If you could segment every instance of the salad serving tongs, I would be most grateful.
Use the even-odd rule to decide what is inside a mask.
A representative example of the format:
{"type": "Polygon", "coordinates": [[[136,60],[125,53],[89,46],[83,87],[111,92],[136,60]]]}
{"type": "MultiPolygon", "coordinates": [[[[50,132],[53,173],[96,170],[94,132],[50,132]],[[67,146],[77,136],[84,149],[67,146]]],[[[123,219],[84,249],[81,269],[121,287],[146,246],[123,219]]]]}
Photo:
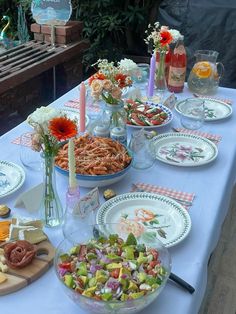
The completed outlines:
{"type": "Polygon", "coordinates": [[[191,294],[193,294],[195,292],[195,288],[181,278],[176,275],[175,274],[171,272],[169,278],[171,280],[177,284],[181,287],[186,290],[191,294]]]}

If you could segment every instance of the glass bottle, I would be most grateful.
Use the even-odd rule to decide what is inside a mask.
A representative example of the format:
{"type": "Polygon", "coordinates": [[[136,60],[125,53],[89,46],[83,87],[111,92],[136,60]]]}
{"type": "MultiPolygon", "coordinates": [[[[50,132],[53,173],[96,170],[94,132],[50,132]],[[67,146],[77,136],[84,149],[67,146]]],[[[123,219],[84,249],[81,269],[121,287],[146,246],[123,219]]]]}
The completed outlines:
{"type": "Polygon", "coordinates": [[[183,39],[184,41],[184,36],[181,35],[177,42],[175,47],[171,56],[170,66],[169,68],[168,81],[167,83],[169,91],[172,92],[179,93],[183,91],[186,73],[187,60],[186,51],[185,49],[183,39]]]}
{"type": "Polygon", "coordinates": [[[82,226],[87,225],[94,223],[92,215],[94,214],[89,212],[82,212],[79,205],[80,197],[80,193],[78,185],[77,187],[73,188],[68,188],[66,195],[66,208],[64,216],[62,231],[63,230],[64,237],[68,239],[69,240],[73,241],[71,234],[76,231],[80,229],[82,226]]]}

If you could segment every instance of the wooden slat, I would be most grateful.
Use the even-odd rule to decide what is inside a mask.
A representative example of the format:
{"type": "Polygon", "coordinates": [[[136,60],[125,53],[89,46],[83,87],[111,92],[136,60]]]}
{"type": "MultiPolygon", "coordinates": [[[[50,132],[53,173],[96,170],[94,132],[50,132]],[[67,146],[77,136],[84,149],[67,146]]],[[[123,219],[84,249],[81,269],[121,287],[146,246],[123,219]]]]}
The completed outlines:
{"type": "Polygon", "coordinates": [[[9,64],[15,60],[19,60],[23,57],[31,54],[35,51],[42,51],[48,48],[50,46],[47,44],[43,44],[45,45],[35,45],[31,47],[25,47],[18,51],[8,54],[8,56],[4,56],[5,59],[3,60],[0,59],[0,68],[7,64],[9,64]]]}
{"type": "Polygon", "coordinates": [[[13,58],[9,59],[6,61],[2,63],[2,67],[0,67],[0,72],[2,72],[8,70],[9,68],[13,68],[15,66],[19,64],[22,64],[21,67],[25,66],[23,64],[23,62],[31,58],[33,59],[34,58],[38,56],[43,55],[48,52],[46,51],[48,50],[44,50],[44,51],[34,48],[36,49],[33,49],[28,52],[23,54],[24,55],[19,55],[13,58]]]}
{"type": "MultiPolygon", "coordinates": [[[[83,52],[89,46],[89,42],[85,40],[79,42],[73,43],[67,46],[60,46],[50,50],[50,45],[42,48],[42,52],[38,55],[36,51],[36,57],[28,58],[28,56],[22,59],[20,63],[17,61],[11,65],[7,65],[7,69],[6,67],[4,73],[0,67],[0,94],[23,83],[36,76],[52,68],[57,65],[65,62],[76,56],[80,56],[83,52]]],[[[33,49],[33,47],[38,43],[32,42],[33,43],[28,43],[22,46],[22,49],[27,52],[27,48],[33,49]]],[[[9,53],[10,57],[15,57],[19,51],[12,51],[10,48],[9,53]]],[[[41,46],[44,44],[40,42],[40,44],[41,46]]]]}

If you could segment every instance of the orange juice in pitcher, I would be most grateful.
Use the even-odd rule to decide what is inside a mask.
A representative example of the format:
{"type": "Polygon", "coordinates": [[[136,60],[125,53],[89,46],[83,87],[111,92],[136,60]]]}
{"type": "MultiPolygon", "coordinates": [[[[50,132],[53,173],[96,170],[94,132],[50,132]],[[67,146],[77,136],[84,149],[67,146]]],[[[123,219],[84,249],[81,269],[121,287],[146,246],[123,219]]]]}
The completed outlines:
{"type": "Polygon", "coordinates": [[[219,83],[220,78],[223,74],[224,70],[223,64],[216,61],[218,56],[218,52],[211,50],[199,50],[195,52],[196,62],[193,67],[189,75],[187,83],[189,88],[191,92],[203,95],[210,95],[214,94],[217,90],[219,83]]]}

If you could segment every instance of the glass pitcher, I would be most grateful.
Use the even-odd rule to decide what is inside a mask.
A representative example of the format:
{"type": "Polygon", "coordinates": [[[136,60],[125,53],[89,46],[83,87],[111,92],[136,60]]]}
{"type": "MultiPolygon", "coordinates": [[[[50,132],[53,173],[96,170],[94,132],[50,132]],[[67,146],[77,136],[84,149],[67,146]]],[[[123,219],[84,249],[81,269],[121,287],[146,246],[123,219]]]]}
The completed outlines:
{"type": "Polygon", "coordinates": [[[217,90],[219,83],[220,78],[223,74],[224,68],[223,64],[219,62],[216,62],[218,55],[218,51],[208,50],[199,50],[195,52],[196,62],[193,67],[189,75],[188,80],[188,86],[191,92],[196,93],[202,95],[210,95],[214,94],[217,90]]]}

